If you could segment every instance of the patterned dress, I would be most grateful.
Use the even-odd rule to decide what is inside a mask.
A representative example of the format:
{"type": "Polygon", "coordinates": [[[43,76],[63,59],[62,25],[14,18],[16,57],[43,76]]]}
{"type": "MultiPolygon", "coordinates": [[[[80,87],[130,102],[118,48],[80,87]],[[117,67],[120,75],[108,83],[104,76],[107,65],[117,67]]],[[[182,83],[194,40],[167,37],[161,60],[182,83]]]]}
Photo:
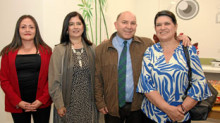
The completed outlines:
{"type": "MultiPolygon", "coordinates": [[[[168,63],[166,63],[165,58],[163,54],[163,50],[159,43],[157,43],[147,49],[144,55],[142,65],[142,69],[137,89],[136,91],[140,93],[149,93],[152,91],[158,91],[160,94],[168,104],[175,106],[182,104],[183,100],[182,98],[188,86],[188,68],[186,63],[186,59],[182,47],[182,43],[175,49],[173,55],[168,63]]],[[[189,51],[191,60],[192,74],[192,86],[187,93],[187,95],[194,99],[198,101],[205,99],[212,95],[207,85],[205,77],[198,57],[196,51],[195,47],[189,47],[189,51]]],[[[146,116],[151,119],[157,122],[162,123],[167,121],[171,121],[165,113],[155,106],[145,97],[142,104],[142,109],[146,116]]],[[[187,121],[190,117],[188,112],[185,116],[183,121],[187,121]]]]}
{"type": "Polygon", "coordinates": [[[88,59],[87,55],[84,49],[76,49],[75,51],[81,54],[80,56],[79,55],[77,56],[74,52],[72,53],[74,62],[73,73],[72,87],[70,104],[68,108],[67,106],[67,112],[66,117],[67,123],[92,123],[94,120],[94,112],[92,112],[95,105],[91,98],[92,98],[91,91],[91,75],[89,66],[88,59]],[[78,58],[81,57],[81,63],[79,62],[78,58]],[[80,64],[82,63],[82,67],[80,64]]]}

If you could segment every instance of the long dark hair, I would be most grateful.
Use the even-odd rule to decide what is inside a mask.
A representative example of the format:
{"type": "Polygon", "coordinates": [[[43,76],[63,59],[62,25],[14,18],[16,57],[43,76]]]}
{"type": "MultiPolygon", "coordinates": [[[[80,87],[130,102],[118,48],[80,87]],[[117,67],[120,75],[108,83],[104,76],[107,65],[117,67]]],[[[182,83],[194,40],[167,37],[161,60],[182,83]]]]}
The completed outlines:
{"type": "Polygon", "coordinates": [[[37,23],[34,17],[30,15],[22,15],[18,20],[16,24],[14,35],[12,40],[11,43],[4,47],[0,53],[0,57],[1,56],[5,54],[8,54],[8,52],[17,50],[18,49],[22,46],[22,42],[21,37],[19,33],[19,29],[21,21],[27,18],[30,18],[33,22],[35,26],[36,30],[36,33],[34,39],[34,44],[37,50],[36,54],[38,51],[39,50],[43,51],[43,49],[41,49],[40,45],[44,47],[45,48],[47,52],[51,52],[51,48],[44,42],[40,34],[39,28],[37,23]]]}
{"type": "Polygon", "coordinates": [[[73,17],[74,17],[78,16],[82,23],[84,27],[84,32],[83,30],[82,36],[83,40],[87,43],[85,44],[92,45],[92,42],[88,40],[86,32],[86,25],[84,20],[82,16],[78,12],[74,11],[75,12],[69,12],[71,13],[67,14],[64,20],[63,25],[61,36],[61,39],[60,44],[65,43],[67,44],[70,43],[69,34],[67,33],[69,24],[69,20],[73,17]]]}

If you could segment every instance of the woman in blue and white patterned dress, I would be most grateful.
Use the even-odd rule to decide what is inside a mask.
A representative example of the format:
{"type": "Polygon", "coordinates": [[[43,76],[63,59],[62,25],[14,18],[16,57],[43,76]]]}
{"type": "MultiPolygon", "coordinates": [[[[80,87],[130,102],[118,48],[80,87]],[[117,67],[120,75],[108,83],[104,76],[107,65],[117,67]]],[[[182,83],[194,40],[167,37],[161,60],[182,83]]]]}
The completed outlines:
{"type": "Polygon", "coordinates": [[[146,122],[153,122],[164,123],[177,121],[180,122],[191,122],[190,117],[188,111],[197,104],[198,101],[208,98],[211,94],[206,82],[206,79],[203,72],[198,56],[197,56],[195,47],[191,46],[188,48],[190,55],[192,71],[192,87],[188,90],[186,99],[184,101],[182,98],[188,86],[188,69],[185,56],[182,47],[182,43],[176,40],[177,22],[174,14],[169,11],[165,10],[157,13],[154,20],[156,34],[160,42],[155,44],[147,49],[144,55],[142,65],[142,69],[137,89],[137,92],[144,93],[146,97],[144,99],[142,105],[142,110],[146,115],[146,122]]]}

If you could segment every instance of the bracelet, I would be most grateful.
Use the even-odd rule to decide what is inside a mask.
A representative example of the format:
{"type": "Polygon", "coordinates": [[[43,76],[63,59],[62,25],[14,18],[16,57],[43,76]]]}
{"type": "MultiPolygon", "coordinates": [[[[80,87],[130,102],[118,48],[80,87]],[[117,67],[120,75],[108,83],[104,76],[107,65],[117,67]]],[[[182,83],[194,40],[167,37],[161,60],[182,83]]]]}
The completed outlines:
{"type": "Polygon", "coordinates": [[[184,113],[185,113],[185,109],[183,105],[181,103],[181,107],[184,113]]]}
{"type": "Polygon", "coordinates": [[[19,109],[20,108],[17,104],[16,107],[16,109],[19,109]]]}

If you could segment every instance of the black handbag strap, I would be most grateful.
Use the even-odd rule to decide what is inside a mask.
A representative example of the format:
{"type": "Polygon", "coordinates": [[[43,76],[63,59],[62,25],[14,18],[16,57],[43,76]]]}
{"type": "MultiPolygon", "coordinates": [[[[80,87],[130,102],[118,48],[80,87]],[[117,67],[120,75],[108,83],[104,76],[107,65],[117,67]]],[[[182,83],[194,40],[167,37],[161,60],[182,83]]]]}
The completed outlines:
{"type": "Polygon", "coordinates": [[[185,92],[185,95],[187,95],[187,92],[191,86],[191,82],[192,74],[190,62],[190,58],[188,50],[188,47],[185,47],[183,44],[182,47],[187,61],[187,65],[189,70],[188,73],[188,78],[189,84],[185,92]]]}

